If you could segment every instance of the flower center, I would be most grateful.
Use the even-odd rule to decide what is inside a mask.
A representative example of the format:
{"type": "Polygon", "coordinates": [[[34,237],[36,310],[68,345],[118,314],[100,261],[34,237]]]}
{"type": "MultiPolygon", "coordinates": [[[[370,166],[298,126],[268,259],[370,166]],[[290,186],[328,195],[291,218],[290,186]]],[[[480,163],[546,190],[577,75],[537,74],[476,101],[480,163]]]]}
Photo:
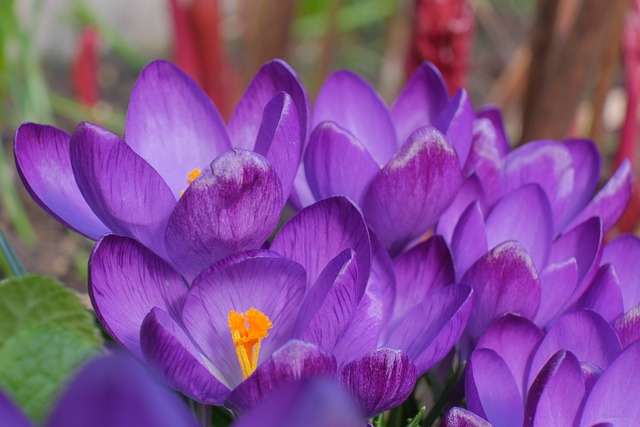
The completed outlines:
{"type": "MultiPolygon", "coordinates": [[[[187,174],[187,181],[186,181],[188,185],[191,185],[196,178],[201,174],[201,170],[198,168],[194,168],[192,171],[187,174]]],[[[181,190],[180,192],[180,196],[184,195],[185,190],[181,190]]]]}
{"type": "Polygon", "coordinates": [[[261,340],[268,336],[268,330],[272,328],[272,324],[269,318],[265,314],[254,308],[250,308],[246,313],[239,313],[234,310],[229,311],[229,318],[228,322],[238,359],[245,379],[249,377],[255,370],[257,366],[261,340]]]}

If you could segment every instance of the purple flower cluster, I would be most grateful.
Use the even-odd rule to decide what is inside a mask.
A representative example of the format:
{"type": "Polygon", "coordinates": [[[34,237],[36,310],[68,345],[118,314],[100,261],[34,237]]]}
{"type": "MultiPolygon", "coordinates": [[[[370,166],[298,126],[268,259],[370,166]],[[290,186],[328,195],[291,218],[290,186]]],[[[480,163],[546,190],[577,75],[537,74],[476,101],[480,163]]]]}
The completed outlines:
{"type": "Polygon", "coordinates": [[[605,244],[604,234],[617,222],[631,195],[632,173],[626,161],[597,194],[602,162],[594,144],[589,140],[538,141],[510,150],[499,111],[490,107],[475,113],[464,89],[450,97],[438,71],[427,63],[417,70],[390,109],[363,79],[345,70],[330,75],[312,107],[295,73],[282,61],[270,61],[255,76],[226,126],[212,103],[192,81],[172,65],[158,61],[144,68],[130,98],[124,140],[94,124],[83,123],[70,135],[47,125],[23,124],[15,135],[15,156],[21,178],[34,199],[60,222],[97,241],[89,262],[89,291],[98,319],[113,338],[135,356],[149,363],[168,385],[203,404],[221,405],[247,417],[237,424],[298,425],[307,410],[341,413],[342,419],[320,418],[319,425],[356,425],[407,400],[419,378],[453,351],[468,362],[465,374],[466,409],[452,408],[444,421],[449,425],[592,425],[598,423],[636,423],[639,411],[628,411],[619,401],[638,390],[640,321],[640,239],[626,235],[605,244]],[[273,235],[286,201],[299,211],[273,235]],[[337,389],[347,394],[356,409],[330,397],[337,389]]]}

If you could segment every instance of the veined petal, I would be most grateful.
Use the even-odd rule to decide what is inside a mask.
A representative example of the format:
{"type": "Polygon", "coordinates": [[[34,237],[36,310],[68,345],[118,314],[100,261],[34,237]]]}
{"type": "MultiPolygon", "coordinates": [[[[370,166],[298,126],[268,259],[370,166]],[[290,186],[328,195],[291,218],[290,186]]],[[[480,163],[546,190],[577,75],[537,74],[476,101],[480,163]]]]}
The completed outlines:
{"type": "Polygon", "coordinates": [[[478,132],[482,132],[482,129],[477,129],[475,125],[486,121],[476,119],[474,122],[474,136],[471,144],[471,148],[463,171],[463,176],[467,176],[472,173],[477,176],[481,185],[485,198],[485,202],[488,208],[492,207],[502,196],[501,183],[501,178],[502,160],[505,154],[496,146],[496,142],[491,137],[478,132]]]}
{"type": "Polygon", "coordinates": [[[140,328],[145,317],[154,306],[159,307],[171,314],[175,318],[179,319],[187,288],[181,277],[163,260],[136,241],[128,238],[108,234],[100,240],[94,248],[89,261],[89,294],[98,319],[113,338],[136,356],[142,358],[140,346],[140,328]]]}
{"type": "Polygon", "coordinates": [[[623,348],[625,348],[636,341],[640,340],[640,304],[631,308],[613,322],[613,327],[621,342],[623,348]]]}
{"type": "Polygon", "coordinates": [[[48,213],[66,226],[94,240],[98,239],[110,231],[94,213],[85,200],[79,189],[73,174],[70,157],[70,135],[52,126],[40,125],[32,123],[25,123],[16,131],[15,138],[14,153],[17,168],[22,181],[32,198],[48,213]]]}
{"type": "Polygon", "coordinates": [[[264,243],[277,225],[283,203],[280,180],[268,161],[255,153],[242,150],[234,150],[226,153],[218,158],[195,179],[178,202],[169,220],[165,237],[168,253],[181,272],[191,279],[207,267],[233,253],[258,248],[264,243]]]}
{"type": "Polygon", "coordinates": [[[207,95],[201,90],[191,78],[169,62],[163,61],[154,61],[145,67],[140,74],[131,94],[126,120],[125,136],[127,144],[162,176],[176,198],[185,187],[188,173],[195,168],[203,168],[220,155],[231,148],[225,127],[218,111],[207,95]]]}
{"type": "Polygon", "coordinates": [[[474,114],[472,106],[467,93],[465,89],[460,89],[449,103],[434,120],[433,126],[443,133],[451,144],[455,149],[459,162],[460,168],[464,167],[470,151],[472,143],[474,114]]]}
{"type": "Polygon", "coordinates": [[[491,423],[470,411],[459,407],[453,407],[445,414],[444,421],[444,427],[493,427],[491,423]]]}
{"type": "Polygon", "coordinates": [[[70,152],[72,166],[79,187],[86,200],[96,214],[114,233],[133,238],[139,241],[162,257],[167,257],[164,245],[164,233],[168,219],[176,203],[173,194],[162,178],[152,167],[117,136],[98,126],[86,122],[79,125],[71,137],[70,152]]]}
{"type": "Polygon", "coordinates": [[[363,203],[363,210],[368,223],[392,255],[396,255],[414,239],[420,236],[436,223],[439,217],[453,200],[461,184],[461,172],[455,151],[440,132],[429,126],[417,130],[394,156],[375,177],[365,195],[363,203]]]}

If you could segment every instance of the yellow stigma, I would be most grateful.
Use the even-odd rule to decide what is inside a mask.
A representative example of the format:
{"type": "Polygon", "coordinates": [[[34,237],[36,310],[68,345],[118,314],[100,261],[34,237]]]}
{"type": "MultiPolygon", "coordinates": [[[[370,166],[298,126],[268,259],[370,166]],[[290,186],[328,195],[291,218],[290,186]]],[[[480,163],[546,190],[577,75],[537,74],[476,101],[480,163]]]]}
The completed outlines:
{"type": "MultiPolygon", "coordinates": [[[[194,168],[192,171],[187,174],[187,181],[186,181],[188,185],[191,185],[196,178],[201,174],[201,170],[198,168],[194,168]]],[[[181,196],[184,194],[185,190],[181,190],[179,194],[181,196]]]]}
{"type": "Polygon", "coordinates": [[[254,308],[250,308],[246,313],[239,313],[234,310],[229,311],[229,318],[228,322],[238,359],[245,379],[249,377],[255,370],[257,366],[261,339],[268,337],[268,330],[272,328],[272,324],[269,318],[265,314],[254,308]]]}

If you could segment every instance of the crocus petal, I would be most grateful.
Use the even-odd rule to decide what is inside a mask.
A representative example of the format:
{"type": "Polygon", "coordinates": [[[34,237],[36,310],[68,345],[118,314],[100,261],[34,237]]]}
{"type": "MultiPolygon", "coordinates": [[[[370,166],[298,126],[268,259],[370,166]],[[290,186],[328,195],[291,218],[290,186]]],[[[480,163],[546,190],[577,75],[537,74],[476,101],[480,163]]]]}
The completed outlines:
{"type": "Polygon", "coordinates": [[[605,370],[620,352],[621,348],[620,342],[611,326],[600,316],[596,313],[588,310],[577,310],[564,316],[550,329],[538,348],[531,364],[529,383],[533,382],[534,378],[553,354],[560,350],[567,350],[572,352],[580,361],[589,362],[605,370]]]}
{"type": "Polygon", "coordinates": [[[307,181],[316,200],[320,200],[335,195],[345,195],[360,204],[364,192],[375,175],[380,171],[380,167],[371,156],[363,144],[347,130],[332,122],[322,122],[312,132],[305,156],[305,168],[307,181]]]}
{"type": "Polygon", "coordinates": [[[640,302],[640,263],[637,262],[640,257],[640,239],[632,235],[622,235],[605,245],[602,255],[601,264],[610,263],[614,266],[618,277],[624,305],[625,312],[640,302]]]}
{"type": "Polygon", "coordinates": [[[473,352],[468,363],[465,376],[465,388],[468,409],[488,420],[493,426],[500,427],[522,426],[524,415],[523,400],[512,374],[502,358],[491,349],[478,349],[473,352]]]}
{"type": "Polygon", "coordinates": [[[636,305],[615,320],[613,326],[624,349],[634,342],[640,340],[640,305],[636,305]]]}
{"type": "Polygon", "coordinates": [[[485,230],[484,217],[479,202],[473,202],[463,213],[460,218],[452,236],[451,246],[452,254],[455,265],[456,278],[460,280],[470,267],[482,256],[488,252],[487,240],[485,230]]]}
{"type": "Polygon", "coordinates": [[[32,198],[48,213],[66,226],[94,240],[110,231],[96,216],[82,196],[74,177],[70,159],[70,136],[55,127],[30,123],[25,123],[16,131],[14,150],[16,165],[22,181],[32,198]]]}
{"type": "Polygon", "coordinates": [[[271,355],[271,357],[258,366],[255,372],[235,388],[228,397],[225,406],[237,413],[242,413],[258,403],[271,391],[287,383],[302,379],[318,377],[333,377],[336,372],[336,362],[333,356],[320,350],[312,344],[293,340],[271,355]]]}
{"type": "Polygon", "coordinates": [[[307,277],[310,284],[314,284],[321,272],[332,259],[346,249],[353,249],[356,255],[358,271],[358,298],[364,292],[371,267],[371,246],[366,225],[360,211],[350,200],[344,197],[333,197],[316,203],[302,210],[283,226],[274,239],[270,249],[301,264],[307,272],[307,277]]]}
{"type": "Polygon", "coordinates": [[[394,270],[394,265],[389,253],[374,233],[370,231],[370,236],[372,247],[372,267],[367,286],[366,292],[376,298],[382,303],[383,309],[383,316],[382,321],[385,325],[389,323],[394,313],[395,304],[397,292],[396,289],[396,276],[394,270]]]}
{"type": "Polygon", "coordinates": [[[196,178],[178,202],[168,222],[165,239],[168,252],[178,268],[191,279],[203,270],[217,261],[233,253],[260,247],[269,236],[277,224],[283,204],[280,180],[268,161],[261,156],[244,150],[234,150],[226,153],[218,158],[196,178]]]}
{"type": "Polygon", "coordinates": [[[342,70],[332,73],[326,80],[318,93],[314,106],[312,124],[314,128],[323,121],[331,121],[348,130],[360,141],[361,141],[378,165],[384,165],[392,156],[396,150],[396,138],[395,131],[388,108],[378,94],[364,79],[349,71],[342,70]]]}
{"type": "Polygon", "coordinates": [[[528,393],[525,408],[525,421],[524,426],[574,426],[585,395],[585,385],[579,361],[572,353],[563,350],[555,354],[544,366],[533,383],[528,393]]]}
{"type": "Polygon", "coordinates": [[[530,362],[533,356],[533,352],[538,346],[544,336],[541,330],[532,322],[525,318],[508,313],[494,321],[478,341],[476,348],[487,348],[495,351],[504,361],[513,375],[515,381],[522,396],[526,394],[525,386],[527,385],[526,379],[530,362]]]}
{"type": "Polygon", "coordinates": [[[480,108],[476,113],[476,118],[474,121],[474,138],[482,138],[487,140],[497,151],[498,155],[502,158],[509,152],[510,146],[506,132],[504,122],[500,108],[492,105],[488,105],[480,108]]]}
{"type": "Polygon", "coordinates": [[[391,108],[391,114],[395,126],[398,144],[403,144],[416,129],[428,125],[432,125],[436,117],[449,104],[449,93],[439,70],[433,64],[425,62],[416,69],[391,108]]]}
{"type": "Polygon", "coordinates": [[[198,350],[187,334],[175,321],[171,316],[161,309],[154,307],[143,322],[141,330],[141,347],[147,362],[154,366],[169,385],[197,401],[208,404],[221,405],[229,392],[228,388],[217,380],[205,365],[205,358],[198,350]]]}
{"type": "Polygon", "coordinates": [[[609,422],[613,425],[620,426],[627,426],[640,425],[640,407],[635,404],[630,404],[629,398],[640,395],[640,355],[640,343],[635,343],[626,348],[608,368],[596,382],[584,405],[580,426],[591,426],[595,424],[609,422]]]}
{"type": "Polygon", "coordinates": [[[304,270],[299,264],[272,253],[271,258],[259,255],[219,269],[212,268],[196,278],[186,299],[182,316],[185,327],[191,337],[220,373],[219,380],[231,388],[242,382],[243,376],[229,326],[229,316],[231,309],[243,314],[253,307],[266,315],[274,326],[268,332],[268,337],[263,339],[260,346],[260,360],[263,360],[290,339],[306,288],[306,279],[304,270]]]}
{"type": "Polygon", "coordinates": [[[543,326],[549,323],[564,307],[575,290],[578,283],[578,267],[575,259],[569,259],[564,262],[556,263],[547,266],[540,276],[541,292],[540,306],[535,319],[536,324],[543,326]]]}
{"type": "Polygon", "coordinates": [[[73,380],[53,411],[46,425],[50,427],[82,427],[89,426],[102,427],[125,426],[197,427],[198,424],[180,398],[156,382],[153,376],[134,360],[122,354],[115,354],[94,359],[85,366],[73,380]]]}
{"type": "Polygon", "coordinates": [[[411,360],[403,351],[386,348],[379,348],[359,359],[351,362],[343,367],[338,374],[339,380],[343,386],[355,399],[360,406],[364,418],[369,418],[401,404],[412,392],[416,379],[416,370],[411,360]]]}
{"type": "Polygon", "coordinates": [[[460,168],[464,167],[470,151],[472,142],[474,114],[471,102],[465,89],[460,89],[446,107],[440,113],[434,121],[433,126],[443,133],[451,144],[455,149],[459,160],[460,168]]]}
{"type": "Polygon", "coordinates": [[[300,140],[300,123],[293,100],[287,93],[281,92],[272,99],[265,107],[264,114],[255,145],[254,151],[268,159],[279,177],[282,185],[282,193],[285,199],[290,195],[300,161],[302,146],[304,142],[300,140]]]}
{"type": "MultiPolygon", "coordinates": [[[[502,197],[501,182],[501,177],[502,159],[504,156],[496,146],[496,142],[491,137],[476,133],[473,138],[470,151],[462,175],[467,176],[472,173],[478,177],[483,190],[485,202],[487,207],[491,207],[502,197]]],[[[478,121],[476,119],[474,126],[478,121]]]]}
{"type": "Polygon", "coordinates": [[[484,193],[481,184],[476,174],[470,174],[463,182],[457,194],[452,202],[439,219],[434,233],[443,236],[446,242],[450,243],[456,226],[463,214],[470,204],[477,201],[483,206],[484,198],[484,193]]]}
{"type": "Polygon", "coordinates": [[[380,239],[393,255],[397,254],[410,242],[421,235],[434,225],[439,217],[453,200],[461,184],[461,172],[455,151],[440,132],[429,126],[417,130],[375,177],[365,195],[363,206],[365,217],[380,239]]]}
{"type": "Polygon", "coordinates": [[[486,219],[486,230],[488,247],[492,248],[501,243],[508,240],[518,241],[527,251],[538,271],[542,271],[548,260],[553,232],[553,219],[549,202],[543,190],[536,184],[526,184],[503,198],[495,206],[486,219]]]}
{"type": "Polygon", "coordinates": [[[566,229],[571,228],[580,223],[593,216],[597,216],[601,217],[603,224],[603,228],[605,233],[610,230],[620,217],[624,211],[631,197],[633,182],[633,174],[629,160],[625,160],[603,188],[597,194],[585,208],[580,211],[566,227],[566,229]]]}
{"type": "Polygon", "coordinates": [[[400,349],[406,352],[415,365],[417,374],[421,375],[447,355],[463,333],[471,314],[473,299],[472,291],[468,286],[458,284],[444,287],[416,306],[397,322],[391,326],[387,334],[387,338],[384,342],[385,346],[400,349]]]}
{"type": "Polygon", "coordinates": [[[166,257],[163,236],[167,221],[176,203],[174,196],[160,175],[142,158],[114,134],[98,126],[84,122],[77,127],[71,138],[70,151],[71,161],[78,185],[88,203],[96,214],[114,233],[134,238],[164,258],[166,257]]]}
{"type": "Polygon", "coordinates": [[[396,276],[396,296],[394,312],[394,319],[397,319],[425,299],[430,293],[434,292],[455,281],[453,262],[447,246],[442,236],[433,236],[426,241],[404,252],[393,260],[393,265],[396,276]]]}
{"type": "Polygon", "coordinates": [[[499,245],[477,261],[467,272],[461,281],[475,290],[475,302],[467,330],[472,337],[478,338],[494,319],[507,312],[515,313],[532,320],[538,310],[540,298],[540,284],[537,272],[529,256],[522,246],[516,242],[510,241],[499,245]]]}
{"type": "Polygon", "coordinates": [[[187,288],[181,277],[164,261],[135,240],[113,235],[107,235],[95,245],[89,263],[89,294],[98,319],[113,338],[138,357],[142,358],[139,334],[142,323],[146,315],[154,306],[159,307],[171,314],[175,318],[179,318],[183,302],[187,292],[187,288]]]}
{"type": "Polygon", "coordinates": [[[295,72],[286,62],[276,59],[264,64],[253,78],[236,107],[229,121],[227,128],[233,146],[238,148],[253,149],[260,127],[265,107],[278,93],[285,92],[290,96],[294,104],[299,122],[300,141],[306,141],[309,112],[309,103],[307,95],[295,72]]]}
{"type": "Polygon", "coordinates": [[[4,393],[0,389],[0,418],[5,426],[10,427],[32,427],[31,423],[24,413],[22,413],[18,406],[4,393]]]}
{"type": "Polygon", "coordinates": [[[202,168],[231,147],[223,122],[216,108],[211,101],[192,79],[172,64],[164,61],[154,61],[143,69],[131,94],[126,120],[125,136],[127,144],[162,176],[176,198],[187,185],[188,174],[195,168],[202,168]]]}
{"type": "Polygon", "coordinates": [[[612,322],[624,312],[622,293],[620,287],[620,283],[615,268],[610,264],[605,264],[598,269],[595,277],[589,287],[582,296],[577,304],[578,307],[591,309],[599,314],[608,322],[612,322]]]}
{"type": "Polygon", "coordinates": [[[492,424],[470,411],[459,407],[453,407],[445,414],[444,421],[444,427],[492,427],[492,424]]]}

